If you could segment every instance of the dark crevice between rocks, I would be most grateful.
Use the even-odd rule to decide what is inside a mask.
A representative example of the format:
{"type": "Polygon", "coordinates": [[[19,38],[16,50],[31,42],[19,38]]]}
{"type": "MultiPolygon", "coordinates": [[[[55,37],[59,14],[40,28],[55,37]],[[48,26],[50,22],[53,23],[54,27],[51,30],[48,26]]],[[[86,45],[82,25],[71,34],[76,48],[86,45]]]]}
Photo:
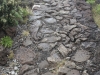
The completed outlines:
{"type": "Polygon", "coordinates": [[[0,66],[7,66],[7,63],[9,59],[8,58],[9,52],[6,50],[2,50],[4,51],[0,51],[0,66]]]}

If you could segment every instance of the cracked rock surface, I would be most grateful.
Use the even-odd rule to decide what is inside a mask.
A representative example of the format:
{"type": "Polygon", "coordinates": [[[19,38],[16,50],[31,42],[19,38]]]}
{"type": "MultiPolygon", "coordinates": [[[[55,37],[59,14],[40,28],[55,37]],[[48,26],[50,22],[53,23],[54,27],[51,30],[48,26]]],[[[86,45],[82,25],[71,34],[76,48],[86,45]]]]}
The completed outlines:
{"type": "Polygon", "coordinates": [[[0,67],[1,68],[0,71],[1,75],[4,73],[6,74],[4,75],[96,75],[100,75],[100,30],[94,22],[91,11],[91,6],[85,2],[85,0],[38,0],[34,0],[34,4],[32,10],[33,11],[33,15],[29,17],[29,21],[28,24],[19,26],[17,30],[19,31],[14,39],[14,45],[12,48],[15,54],[15,58],[20,65],[20,67],[18,67],[18,70],[16,70],[14,70],[9,73],[7,69],[3,67],[0,67]],[[30,32],[29,33],[27,36],[22,36],[22,32],[23,30],[26,31],[30,32]],[[16,71],[17,71],[17,74],[16,73],[16,71]]]}

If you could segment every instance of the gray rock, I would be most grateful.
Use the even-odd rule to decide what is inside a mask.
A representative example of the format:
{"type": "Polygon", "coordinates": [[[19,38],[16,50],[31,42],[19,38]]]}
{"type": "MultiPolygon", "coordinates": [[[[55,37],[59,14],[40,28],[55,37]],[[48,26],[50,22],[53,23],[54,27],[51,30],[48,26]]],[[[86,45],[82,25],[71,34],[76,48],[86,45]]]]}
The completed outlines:
{"type": "Polygon", "coordinates": [[[100,71],[98,71],[93,75],[100,75],[100,71]]]}
{"type": "Polygon", "coordinates": [[[32,64],[33,63],[33,59],[34,59],[36,55],[35,51],[34,53],[31,49],[28,49],[24,47],[20,47],[17,51],[15,56],[18,61],[22,64],[32,64]]]}
{"type": "Polygon", "coordinates": [[[70,24],[75,24],[77,22],[76,19],[70,19],[70,24]]]}
{"type": "Polygon", "coordinates": [[[48,34],[50,34],[54,32],[54,31],[48,28],[43,28],[39,31],[41,31],[41,33],[48,34]]]}
{"type": "Polygon", "coordinates": [[[20,68],[19,74],[22,75],[28,70],[30,70],[34,68],[34,66],[24,65],[20,68]]]}
{"type": "Polygon", "coordinates": [[[81,45],[82,47],[87,48],[95,48],[96,47],[96,43],[94,42],[83,42],[81,45]]]}
{"type": "Polygon", "coordinates": [[[32,10],[37,10],[42,6],[38,5],[33,5],[32,8],[32,10]]]}
{"type": "Polygon", "coordinates": [[[43,12],[41,11],[34,10],[33,12],[34,16],[38,16],[43,14],[43,12]]]}
{"type": "Polygon", "coordinates": [[[52,2],[51,6],[52,5],[53,6],[57,6],[57,2],[52,2]]]}
{"type": "Polygon", "coordinates": [[[34,24],[29,27],[29,31],[31,32],[31,36],[36,40],[40,39],[37,37],[37,34],[39,29],[42,25],[42,24],[41,20],[38,20],[32,23],[34,24]]]}
{"type": "Polygon", "coordinates": [[[66,38],[65,42],[67,43],[71,40],[70,39],[67,35],[66,38]]]}
{"type": "Polygon", "coordinates": [[[83,75],[89,75],[87,72],[87,70],[84,70],[82,74],[83,75]]]}
{"type": "Polygon", "coordinates": [[[69,11],[60,10],[59,13],[59,14],[66,15],[64,14],[69,14],[71,12],[69,11]]]}
{"type": "Polygon", "coordinates": [[[48,51],[52,48],[51,47],[49,43],[40,43],[39,45],[38,43],[38,48],[43,50],[44,51],[48,51]]]}
{"type": "Polygon", "coordinates": [[[64,0],[66,1],[63,1],[63,5],[70,8],[70,5],[68,0],[64,0]]]}
{"type": "Polygon", "coordinates": [[[70,69],[64,66],[63,67],[59,67],[58,72],[57,70],[58,74],[59,75],[67,74],[68,72],[69,70],[70,72],[70,69]]]}
{"type": "Polygon", "coordinates": [[[56,23],[56,19],[54,18],[45,18],[44,21],[49,24],[53,24],[56,23]]]}
{"type": "Polygon", "coordinates": [[[68,32],[77,26],[75,25],[68,25],[63,27],[66,32],[68,32]]]}
{"type": "Polygon", "coordinates": [[[78,12],[74,14],[75,17],[80,18],[82,17],[82,14],[78,12]]]}
{"type": "Polygon", "coordinates": [[[64,8],[66,11],[70,11],[72,9],[70,7],[66,7],[64,8]]]}
{"type": "Polygon", "coordinates": [[[62,43],[58,48],[59,52],[65,57],[71,50],[72,49],[66,48],[62,43]]]}
{"type": "Polygon", "coordinates": [[[68,61],[65,62],[65,66],[69,68],[75,68],[76,66],[76,64],[74,62],[66,60],[68,61]]]}
{"type": "Polygon", "coordinates": [[[52,0],[42,0],[45,2],[50,2],[52,0]]]}
{"type": "Polygon", "coordinates": [[[29,19],[29,21],[32,21],[42,18],[42,16],[30,16],[29,19]]]}
{"type": "Polygon", "coordinates": [[[90,57],[90,53],[88,51],[84,50],[79,50],[79,52],[78,50],[72,58],[72,60],[76,61],[77,62],[82,62],[87,61],[90,57]]]}
{"type": "Polygon", "coordinates": [[[72,70],[68,72],[67,75],[80,75],[79,71],[77,70],[72,70]]]}
{"type": "Polygon", "coordinates": [[[49,62],[53,62],[56,63],[61,61],[60,57],[55,53],[56,54],[54,54],[47,58],[47,59],[49,62]]]}
{"type": "Polygon", "coordinates": [[[16,72],[15,71],[11,71],[10,75],[11,73],[11,75],[15,75],[16,72]]]}
{"type": "Polygon", "coordinates": [[[43,50],[44,51],[48,51],[52,49],[54,47],[55,47],[56,44],[54,43],[40,43],[39,45],[38,43],[38,48],[43,50]]]}
{"type": "Polygon", "coordinates": [[[47,61],[46,60],[42,61],[40,64],[39,62],[39,67],[40,69],[45,68],[49,65],[47,61]]]}
{"type": "Polygon", "coordinates": [[[32,42],[30,38],[28,36],[25,41],[24,40],[23,45],[28,46],[32,44],[32,42]]]}
{"type": "Polygon", "coordinates": [[[38,73],[35,73],[36,69],[32,69],[34,70],[30,70],[24,73],[23,75],[38,75],[38,73]]]}
{"type": "Polygon", "coordinates": [[[56,16],[56,19],[59,20],[63,19],[64,18],[60,16],[56,16]]]}
{"type": "Polygon", "coordinates": [[[60,38],[62,37],[57,36],[59,37],[55,36],[50,36],[52,37],[46,37],[40,42],[52,42],[50,43],[55,42],[56,42],[62,39],[60,38]]]}
{"type": "Polygon", "coordinates": [[[62,38],[66,38],[66,35],[64,34],[60,34],[62,38]]]}
{"type": "Polygon", "coordinates": [[[68,48],[72,48],[73,46],[73,44],[72,43],[64,45],[68,48]]]}
{"type": "Polygon", "coordinates": [[[77,9],[75,8],[70,12],[75,13],[77,12],[77,9]]]}
{"type": "Polygon", "coordinates": [[[50,73],[52,72],[48,72],[41,75],[56,75],[52,73],[50,73]]]}

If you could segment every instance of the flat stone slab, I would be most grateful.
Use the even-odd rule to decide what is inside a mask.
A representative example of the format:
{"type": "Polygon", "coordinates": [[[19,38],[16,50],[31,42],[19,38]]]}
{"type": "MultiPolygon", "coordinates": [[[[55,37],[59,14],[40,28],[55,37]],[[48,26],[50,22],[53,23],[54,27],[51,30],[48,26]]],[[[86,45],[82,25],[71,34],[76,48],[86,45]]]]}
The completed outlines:
{"type": "Polygon", "coordinates": [[[87,61],[90,57],[90,53],[88,51],[84,50],[78,50],[72,58],[72,60],[76,61],[77,62],[82,62],[87,61]]]}
{"type": "Polygon", "coordinates": [[[52,72],[48,72],[41,75],[56,75],[52,73],[50,73],[52,72]]]}
{"type": "Polygon", "coordinates": [[[38,43],[38,48],[44,51],[48,51],[55,47],[56,43],[40,43],[39,45],[38,43]]]}
{"type": "Polygon", "coordinates": [[[34,68],[34,66],[31,66],[26,64],[24,65],[20,68],[19,74],[22,75],[28,70],[30,70],[34,68]]]}
{"type": "Polygon", "coordinates": [[[28,49],[24,47],[20,47],[17,51],[15,56],[17,60],[20,60],[18,61],[22,64],[32,64],[33,63],[33,59],[34,59],[36,55],[35,52],[34,52],[30,49],[28,49]]]}
{"type": "Polygon", "coordinates": [[[77,70],[72,70],[68,72],[67,75],[80,75],[79,71],[77,70]]]}
{"type": "Polygon", "coordinates": [[[44,61],[41,61],[40,65],[39,63],[39,67],[40,69],[45,68],[50,65],[49,64],[45,59],[44,61]]]}
{"type": "Polygon", "coordinates": [[[32,42],[30,38],[29,37],[27,38],[26,39],[23,43],[23,45],[28,46],[32,44],[32,42]]]}
{"type": "Polygon", "coordinates": [[[71,50],[72,49],[67,48],[62,44],[58,47],[58,51],[65,57],[71,50]]]}
{"type": "Polygon", "coordinates": [[[63,67],[59,67],[58,72],[57,70],[58,74],[58,75],[63,74],[67,74],[68,72],[68,71],[72,70],[64,66],[63,67]]]}
{"type": "Polygon", "coordinates": [[[47,58],[48,61],[51,62],[56,62],[54,63],[59,62],[61,61],[61,59],[56,53],[47,58]]]}
{"type": "Polygon", "coordinates": [[[47,23],[51,24],[56,23],[56,19],[54,18],[46,18],[43,20],[47,23]]]}
{"type": "Polygon", "coordinates": [[[55,42],[56,42],[62,39],[60,38],[62,37],[56,36],[49,36],[51,37],[46,37],[40,42],[52,42],[50,43],[55,42]]]}

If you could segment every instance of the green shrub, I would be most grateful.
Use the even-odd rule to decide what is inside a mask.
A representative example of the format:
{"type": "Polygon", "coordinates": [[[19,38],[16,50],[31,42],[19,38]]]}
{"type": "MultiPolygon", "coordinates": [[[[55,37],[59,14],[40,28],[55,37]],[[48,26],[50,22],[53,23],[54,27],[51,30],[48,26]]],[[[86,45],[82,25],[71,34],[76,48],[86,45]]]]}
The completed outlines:
{"type": "Polygon", "coordinates": [[[10,26],[18,25],[19,23],[20,21],[20,23],[23,22],[24,18],[28,16],[29,14],[28,10],[26,9],[28,8],[24,8],[18,5],[20,4],[16,1],[18,0],[0,0],[0,28],[3,28],[4,29],[10,26]]]}
{"type": "Polygon", "coordinates": [[[1,45],[3,45],[5,47],[12,47],[13,41],[9,36],[3,36],[5,37],[1,38],[1,42],[0,40],[1,45]]]}

